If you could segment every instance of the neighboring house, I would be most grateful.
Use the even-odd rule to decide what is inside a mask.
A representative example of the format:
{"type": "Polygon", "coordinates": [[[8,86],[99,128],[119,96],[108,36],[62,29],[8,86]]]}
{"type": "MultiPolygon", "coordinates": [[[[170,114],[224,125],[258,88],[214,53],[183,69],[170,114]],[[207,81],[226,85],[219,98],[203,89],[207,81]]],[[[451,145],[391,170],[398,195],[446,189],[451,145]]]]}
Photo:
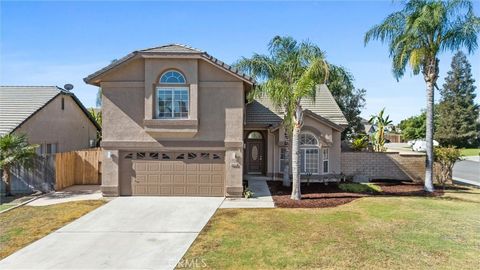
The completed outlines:
{"type": "MultiPolygon", "coordinates": [[[[187,46],[174,44],[136,51],[85,78],[85,82],[102,88],[103,97],[102,106],[103,119],[102,142],[104,157],[102,168],[102,190],[105,196],[132,195],[221,196],[235,197],[243,194],[243,175],[281,176],[286,158],[286,140],[280,112],[263,99],[247,104],[247,95],[252,89],[255,83],[253,79],[204,52],[187,46]]],[[[348,123],[325,85],[318,89],[315,102],[306,100],[302,103],[305,110],[305,122],[301,136],[301,171],[312,173],[312,179],[341,174],[340,142],[341,132],[348,123]]]]}
{"type": "Polygon", "coordinates": [[[96,133],[100,128],[90,115],[87,110],[73,93],[55,86],[0,86],[0,136],[9,133],[26,134],[30,143],[40,145],[39,150],[39,154],[50,154],[88,148],[94,146],[96,142],[96,133]]]}
{"type": "Polygon", "coordinates": [[[363,118],[362,117],[361,122],[364,127],[364,128],[363,132],[369,135],[370,135],[376,132],[376,125],[370,123],[369,120],[363,118]]]}
{"type": "Polygon", "coordinates": [[[28,170],[19,167],[13,172],[12,193],[26,193],[36,189],[44,191],[52,190],[55,180],[53,158],[48,158],[52,154],[56,153],[88,148],[95,145],[97,133],[100,128],[85,108],[73,93],[55,86],[0,86],[0,136],[11,133],[18,134],[26,134],[30,143],[40,145],[37,151],[40,156],[34,160],[34,167],[28,170]]]}

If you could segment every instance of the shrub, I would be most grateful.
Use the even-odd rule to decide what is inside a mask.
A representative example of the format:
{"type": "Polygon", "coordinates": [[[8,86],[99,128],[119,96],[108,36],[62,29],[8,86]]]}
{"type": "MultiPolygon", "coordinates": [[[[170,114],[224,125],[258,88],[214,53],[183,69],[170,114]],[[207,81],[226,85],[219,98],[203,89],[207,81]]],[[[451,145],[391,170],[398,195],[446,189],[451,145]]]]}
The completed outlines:
{"type": "Polygon", "coordinates": [[[247,187],[245,187],[243,193],[243,197],[247,199],[250,198],[252,198],[254,196],[254,192],[247,187]]]}
{"type": "Polygon", "coordinates": [[[452,176],[453,167],[456,161],[461,160],[462,156],[460,150],[452,147],[438,147],[434,149],[435,155],[435,163],[437,167],[437,170],[435,170],[435,176],[438,183],[444,187],[447,182],[451,182],[452,176]]]}
{"type": "Polygon", "coordinates": [[[340,189],[346,192],[357,193],[378,193],[382,192],[382,191],[381,187],[375,184],[371,183],[342,183],[338,185],[340,189]]]}
{"type": "Polygon", "coordinates": [[[367,148],[368,146],[369,141],[368,140],[368,136],[364,135],[359,135],[358,137],[354,138],[352,142],[351,143],[351,147],[353,151],[361,151],[367,148]]]}

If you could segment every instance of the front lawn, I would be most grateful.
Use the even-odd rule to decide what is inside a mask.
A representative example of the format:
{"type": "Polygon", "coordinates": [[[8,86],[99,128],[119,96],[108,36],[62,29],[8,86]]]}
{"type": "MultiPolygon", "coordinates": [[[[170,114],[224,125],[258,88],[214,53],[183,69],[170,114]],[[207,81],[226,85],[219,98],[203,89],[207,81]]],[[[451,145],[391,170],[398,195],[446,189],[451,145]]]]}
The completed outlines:
{"type": "Polygon", "coordinates": [[[347,204],[331,208],[304,209],[219,209],[180,262],[187,266],[189,262],[201,262],[211,269],[332,269],[356,268],[371,269],[478,269],[480,249],[480,190],[462,190],[446,191],[444,195],[439,197],[405,196],[384,196],[359,198],[347,204]]]}
{"type": "Polygon", "coordinates": [[[24,206],[14,209],[4,213],[0,214],[0,259],[4,258],[25,246],[45,236],[53,231],[58,229],[70,222],[80,217],[105,203],[102,199],[95,201],[82,201],[72,202],[40,207],[24,206]]]}
{"type": "Polygon", "coordinates": [[[465,156],[479,156],[480,154],[480,148],[462,148],[464,149],[460,149],[462,155],[465,156]]]}

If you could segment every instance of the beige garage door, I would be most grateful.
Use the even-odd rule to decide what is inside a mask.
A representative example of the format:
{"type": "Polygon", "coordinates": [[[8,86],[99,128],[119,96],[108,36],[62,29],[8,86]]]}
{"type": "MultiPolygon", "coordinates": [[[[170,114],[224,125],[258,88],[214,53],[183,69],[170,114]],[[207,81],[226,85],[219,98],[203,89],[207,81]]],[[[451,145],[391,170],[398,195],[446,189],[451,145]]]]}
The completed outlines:
{"type": "Polygon", "coordinates": [[[132,188],[132,195],[163,196],[224,196],[224,159],[222,153],[212,152],[176,152],[172,153],[152,152],[138,152],[132,153],[132,174],[131,178],[132,188]]]}

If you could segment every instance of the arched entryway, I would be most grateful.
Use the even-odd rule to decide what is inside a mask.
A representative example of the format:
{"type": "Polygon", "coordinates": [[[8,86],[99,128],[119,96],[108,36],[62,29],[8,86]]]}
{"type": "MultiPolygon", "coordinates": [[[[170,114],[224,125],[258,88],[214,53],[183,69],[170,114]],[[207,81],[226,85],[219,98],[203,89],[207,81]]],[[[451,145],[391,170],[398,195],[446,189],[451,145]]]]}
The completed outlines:
{"type": "Polygon", "coordinates": [[[265,141],[264,134],[259,131],[251,131],[247,134],[246,141],[246,156],[245,154],[246,172],[248,174],[257,174],[261,175],[265,173],[265,141]]]}

